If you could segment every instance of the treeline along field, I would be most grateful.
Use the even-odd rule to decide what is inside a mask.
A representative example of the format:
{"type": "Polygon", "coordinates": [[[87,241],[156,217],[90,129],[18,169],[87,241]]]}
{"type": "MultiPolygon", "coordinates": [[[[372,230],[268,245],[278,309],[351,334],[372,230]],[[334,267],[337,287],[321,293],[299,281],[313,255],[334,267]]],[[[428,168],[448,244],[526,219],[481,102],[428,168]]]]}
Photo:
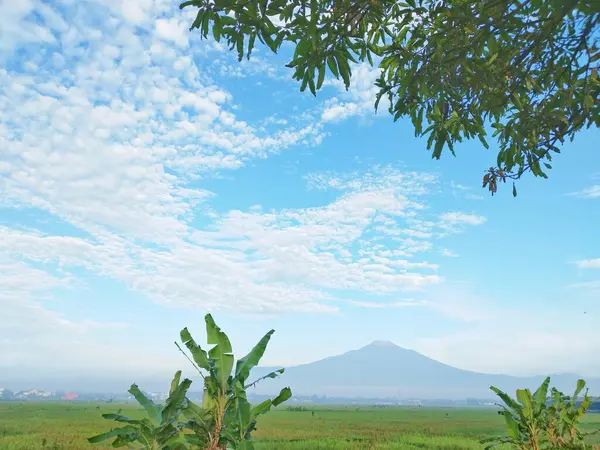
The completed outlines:
{"type": "MultiPolygon", "coordinates": [[[[291,411],[283,406],[263,417],[254,436],[257,449],[266,450],[311,449],[403,449],[420,448],[443,449],[482,449],[479,439],[495,434],[502,434],[506,431],[503,418],[498,415],[495,408],[485,409],[395,407],[377,408],[343,406],[326,408],[308,408],[304,411],[291,411]]],[[[64,403],[0,403],[0,450],[44,449],[109,449],[111,445],[89,445],[87,437],[106,430],[109,423],[101,418],[101,413],[113,413],[118,411],[134,417],[143,417],[143,410],[136,405],[64,403]]],[[[582,425],[584,430],[597,428],[600,424],[600,414],[587,414],[582,425]]],[[[597,434],[591,443],[600,444],[600,438],[597,434]]]]}

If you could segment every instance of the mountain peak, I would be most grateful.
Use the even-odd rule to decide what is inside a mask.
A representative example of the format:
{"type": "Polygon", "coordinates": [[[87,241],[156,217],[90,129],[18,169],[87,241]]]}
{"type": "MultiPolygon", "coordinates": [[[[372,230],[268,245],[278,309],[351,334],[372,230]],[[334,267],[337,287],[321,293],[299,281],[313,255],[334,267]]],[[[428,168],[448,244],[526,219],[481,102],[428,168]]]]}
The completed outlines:
{"type": "Polygon", "coordinates": [[[390,341],[380,340],[375,340],[366,347],[398,347],[398,346],[390,341]]]}
{"type": "MultiPolygon", "coordinates": [[[[260,383],[254,392],[261,394],[274,394],[285,386],[293,385],[294,395],[321,396],[341,398],[404,398],[439,399],[494,398],[489,386],[496,386],[507,392],[513,392],[518,388],[536,389],[543,380],[539,377],[512,377],[504,375],[484,374],[456,368],[434,360],[411,349],[404,348],[389,341],[377,340],[360,348],[310,363],[288,368],[282,377],[265,384],[260,383]]],[[[559,390],[568,392],[576,382],[574,377],[557,376],[553,383],[559,390]]],[[[600,380],[589,380],[590,389],[595,393],[600,393],[600,380]]],[[[273,369],[265,368],[265,375],[273,369]]]]}

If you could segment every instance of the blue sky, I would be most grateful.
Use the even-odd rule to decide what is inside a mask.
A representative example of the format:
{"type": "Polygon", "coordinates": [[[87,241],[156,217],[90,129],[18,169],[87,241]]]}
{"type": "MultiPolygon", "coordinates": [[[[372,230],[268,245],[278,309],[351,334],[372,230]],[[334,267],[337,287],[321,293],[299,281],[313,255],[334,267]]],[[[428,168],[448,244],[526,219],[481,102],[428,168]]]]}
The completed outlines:
{"type": "Polygon", "coordinates": [[[479,187],[484,169],[494,163],[496,147],[485,151],[477,141],[459,145],[456,158],[446,153],[439,162],[431,159],[424,140],[415,138],[410,123],[373,112],[375,69],[357,65],[349,92],[330,79],[316,98],[300,92],[282,58],[258,49],[253,59],[239,64],[225,48],[187,31],[192,16],[177,9],[175,2],[159,0],[22,1],[0,3],[0,369],[5,383],[34,383],[49,377],[93,375],[128,380],[141,374],[165,375],[186,364],[171,343],[185,325],[202,335],[203,314],[210,310],[242,353],[271,327],[277,331],[264,360],[268,364],[300,364],[362,346],[374,340],[389,340],[450,364],[472,370],[518,374],[573,372],[600,377],[600,335],[595,331],[600,313],[600,242],[596,233],[600,210],[599,131],[585,130],[557,156],[549,180],[527,178],[518,183],[519,195],[515,200],[508,185],[492,198],[479,187]]]}

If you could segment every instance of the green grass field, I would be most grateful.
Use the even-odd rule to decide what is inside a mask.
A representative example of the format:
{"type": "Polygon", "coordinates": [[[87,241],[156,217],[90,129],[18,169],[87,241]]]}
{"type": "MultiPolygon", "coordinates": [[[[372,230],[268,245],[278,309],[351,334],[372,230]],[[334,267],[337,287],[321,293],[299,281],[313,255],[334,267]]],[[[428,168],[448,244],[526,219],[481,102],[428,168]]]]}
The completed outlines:
{"type": "MultiPolygon", "coordinates": [[[[490,435],[503,433],[503,419],[492,409],[424,408],[392,408],[317,407],[308,411],[288,411],[282,408],[262,417],[255,435],[257,450],[324,449],[413,449],[420,448],[443,449],[482,449],[477,440],[490,435]]],[[[135,405],[42,403],[0,403],[0,449],[105,449],[111,447],[98,445],[92,446],[87,443],[86,438],[109,429],[113,423],[100,418],[102,413],[116,412],[121,407],[123,414],[139,417],[143,416],[141,409],[135,405]]],[[[589,414],[584,421],[584,427],[591,429],[600,427],[600,414],[589,414]]]]}

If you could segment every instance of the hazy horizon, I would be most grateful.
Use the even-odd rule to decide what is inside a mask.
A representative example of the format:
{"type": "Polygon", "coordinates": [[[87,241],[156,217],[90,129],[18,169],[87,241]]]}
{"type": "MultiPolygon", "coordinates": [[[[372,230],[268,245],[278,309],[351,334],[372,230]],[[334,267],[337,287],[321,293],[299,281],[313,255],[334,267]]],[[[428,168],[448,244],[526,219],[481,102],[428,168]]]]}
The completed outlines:
{"type": "MultiPolygon", "coordinates": [[[[326,385],[300,388],[300,396],[316,396],[351,398],[357,386],[348,387],[327,385],[328,370],[311,369],[319,364],[363,354],[367,359],[360,364],[353,363],[342,369],[342,373],[361,369],[369,372],[372,362],[367,358],[382,359],[377,352],[388,352],[383,359],[383,367],[389,366],[391,372],[403,371],[399,376],[409,374],[416,370],[423,370],[434,374],[439,381],[436,386],[426,385],[420,388],[412,394],[401,395],[397,388],[382,386],[378,387],[376,382],[367,387],[367,397],[379,398],[389,397],[400,398],[408,398],[417,397],[425,399],[432,398],[455,400],[471,397],[482,398],[493,398],[488,384],[503,385],[510,377],[513,389],[524,387],[523,383],[539,382],[548,375],[552,376],[553,384],[561,389],[570,389],[580,375],[571,373],[535,374],[527,377],[498,373],[487,373],[467,371],[459,367],[447,366],[410,349],[403,348],[389,341],[377,340],[357,349],[353,349],[338,355],[331,355],[323,359],[299,365],[285,367],[287,374],[290,370],[310,368],[311,374],[316,380],[323,380],[326,385]],[[453,393],[452,388],[447,386],[446,377],[438,375],[438,370],[432,370],[415,367],[415,363],[420,365],[428,360],[436,364],[436,369],[448,369],[452,372],[456,369],[466,375],[483,376],[485,387],[475,386],[471,391],[473,380],[466,381],[467,390],[453,393]],[[417,358],[417,361],[406,361],[406,355],[417,358]]],[[[132,374],[131,380],[120,377],[110,379],[97,377],[75,378],[67,374],[50,378],[42,376],[20,377],[18,381],[0,377],[0,387],[16,391],[35,389],[47,391],[117,394],[126,392],[127,388],[134,382],[146,391],[166,392],[172,373],[157,373],[152,375],[146,374],[132,374]]],[[[290,383],[285,373],[278,380],[263,384],[250,391],[255,394],[273,394],[286,385],[301,385],[307,375],[302,376],[302,382],[290,383]]],[[[183,370],[183,375],[195,379],[195,386],[199,392],[202,385],[197,373],[188,363],[178,368],[183,370]]],[[[270,371],[284,366],[267,367],[260,364],[253,372],[251,378],[255,379],[270,371]]],[[[600,390],[600,379],[588,379],[588,386],[594,389],[600,390]]],[[[375,380],[370,375],[368,379],[375,380]]]]}

